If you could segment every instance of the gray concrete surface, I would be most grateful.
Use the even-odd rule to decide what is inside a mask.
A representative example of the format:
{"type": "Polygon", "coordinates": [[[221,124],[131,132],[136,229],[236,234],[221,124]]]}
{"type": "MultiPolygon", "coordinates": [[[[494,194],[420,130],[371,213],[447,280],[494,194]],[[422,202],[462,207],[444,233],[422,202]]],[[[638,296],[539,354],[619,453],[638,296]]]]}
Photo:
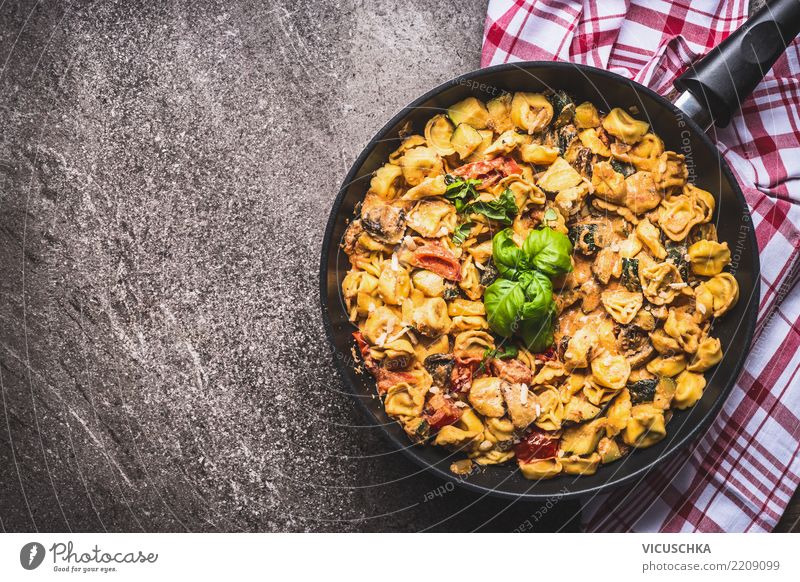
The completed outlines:
{"type": "MultiPolygon", "coordinates": [[[[450,10],[431,0],[360,2],[119,1],[65,2],[4,2],[0,8],[0,425],[0,531],[191,531],[515,529],[540,508],[489,500],[456,490],[426,501],[441,482],[419,472],[364,421],[336,374],[321,331],[316,274],[323,228],[337,186],[362,147],[391,114],[431,86],[478,66],[485,1],[465,0],[450,10]]],[[[555,528],[576,509],[566,502],[533,527],[555,528]]]]}

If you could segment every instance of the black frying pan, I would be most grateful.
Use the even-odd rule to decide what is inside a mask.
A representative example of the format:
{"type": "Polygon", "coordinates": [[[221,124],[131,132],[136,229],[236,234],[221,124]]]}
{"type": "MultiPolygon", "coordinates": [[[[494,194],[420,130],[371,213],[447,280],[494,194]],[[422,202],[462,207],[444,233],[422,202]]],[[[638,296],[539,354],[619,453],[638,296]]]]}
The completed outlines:
{"type": "Polygon", "coordinates": [[[545,499],[555,495],[570,497],[598,493],[637,479],[691,442],[716,416],[739,375],[753,336],[760,294],[758,249],[746,201],[731,171],[704,131],[714,122],[723,127],[800,29],[800,0],[776,0],[751,18],[746,24],[675,83],[684,92],[674,104],[645,87],[613,73],[591,67],[559,62],[529,62],[501,65],[465,74],[428,92],[401,111],[378,132],[352,166],[332,207],[324,239],[321,263],[321,302],[325,327],[338,366],[349,388],[375,424],[380,425],[394,444],[420,466],[472,490],[513,498],[545,499]],[[563,89],[572,95],[576,103],[587,100],[606,108],[635,106],[665,143],[667,148],[686,155],[691,181],[717,196],[715,220],[720,240],[728,241],[733,257],[731,269],[740,286],[740,298],[735,308],[714,324],[714,333],[722,342],[725,356],[718,366],[706,374],[708,385],[702,398],[691,410],[675,411],[665,439],[651,448],[635,451],[618,462],[599,468],[593,476],[565,476],[538,482],[523,479],[515,464],[488,467],[461,480],[448,471],[452,461],[465,455],[430,446],[412,446],[401,427],[384,413],[372,376],[354,372],[352,352],[354,327],[348,320],[339,289],[350,264],[339,245],[357,202],[364,198],[371,175],[399,145],[398,131],[409,121],[420,135],[428,118],[472,94],[484,101],[504,91],[540,92],[550,88],[563,89]]]}

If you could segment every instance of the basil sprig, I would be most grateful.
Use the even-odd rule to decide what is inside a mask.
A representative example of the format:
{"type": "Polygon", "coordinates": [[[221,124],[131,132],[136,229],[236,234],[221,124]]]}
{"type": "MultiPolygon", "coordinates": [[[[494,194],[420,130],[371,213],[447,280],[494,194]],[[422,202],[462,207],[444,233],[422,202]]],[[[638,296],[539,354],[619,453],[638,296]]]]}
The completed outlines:
{"type": "MultiPolygon", "coordinates": [[[[453,203],[458,214],[478,214],[483,215],[490,219],[498,221],[507,226],[511,224],[514,218],[519,212],[513,193],[510,189],[506,188],[497,199],[488,201],[476,200],[478,196],[477,188],[482,182],[478,179],[461,179],[448,174],[445,177],[446,188],[444,198],[453,203]]],[[[461,241],[466,239],[465,235],[461,241]]]]}
{"type": "Polygon", "coordinates": [[[572,271],[571,257],[572,245],[568,237],[557,231],[546,227],[530,231],[521,248],[513,241],[513,230],[505,229],[493,237],[493,259],[500,277],[486,289],[483,299],[489,325],[496,334],[507,338],[516,333],[531,352],[540,352],[552,345],[556,313],[556,307],[553,298],[551,279],[572,271]]]}

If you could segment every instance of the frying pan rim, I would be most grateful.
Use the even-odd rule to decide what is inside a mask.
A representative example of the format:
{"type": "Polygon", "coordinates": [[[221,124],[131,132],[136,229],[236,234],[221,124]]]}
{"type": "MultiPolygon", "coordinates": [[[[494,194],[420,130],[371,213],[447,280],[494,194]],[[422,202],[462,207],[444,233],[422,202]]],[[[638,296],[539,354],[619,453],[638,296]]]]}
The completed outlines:
{"type": "MultiPolygon", "coordinates": [[[[655,100],[674,115],[682,118],[694,136],[698,136],[715,156],[725,177],[731,185],[741,206],[747,214],[751,226],[747,233],[751,250],[756,297],[750,297],[745,315],[745,356],[750,349],[755,330],[760,292],[760,262],[751,213],[741,188],[725,160],[707,134],[692,120],[667,99],[639,83],[615,73],[587,65],[565,62],[541,61],[523,61],[481,68],[459,75],[433,88],[404,107],[376,132],[350,167],[331,208],[325,230],[321,254],[320,273],[320,301],[324,328],[329,347],[335,352],[335,340],[327,296],[328,260],[332,244],[332,234],[349,185],[353,182],[358,171],[376,146],[387,134],[413,110],[450,87],[493,73],[539,67],[570,70],[578,69],[602,77],[611,82],[625,84],[655,100]]],[[[642,477],[681,451],[717,417],[741,373],[746,357],[737,358],[733,374],[708,411],[688,432],[681,440],[669,444],[667,450],[656,459],[631,473],[583,490],[571,490],[557,495],[562,499],[574,499],[607,492],[620,487],[642,477]]],[[[491,488],[456,478],[453,474],[429,463],[416,453],[415,447],[410,447],[383,426],[361,398],[361,394],[349,380],[347,364],[342,358],[333,357],[340,376],[366,416],[379,426],[391,443],[418,466],[447,481],[474,492],[512,500],[542,500],[554,497],[552,493],[538,493],[534,490],[520,493],[491,488]]],[[[573,482],[573,486],[579,485],[580,480],[573,482]]]]}

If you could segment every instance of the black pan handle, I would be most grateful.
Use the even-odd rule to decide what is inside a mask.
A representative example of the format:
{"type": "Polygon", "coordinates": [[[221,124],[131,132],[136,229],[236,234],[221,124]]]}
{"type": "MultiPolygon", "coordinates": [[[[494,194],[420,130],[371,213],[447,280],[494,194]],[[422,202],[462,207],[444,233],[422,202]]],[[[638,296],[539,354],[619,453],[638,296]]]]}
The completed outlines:
{"type": "Polygon", "coordinates": [[[707,127],[713,123],[720,127],[727,126],[732,116],[740,107],[743,100],[751,93],[787,47],[800,32],[800,0],[771,0],[737,30],[676,80],[674,84],[678,90],[690,93],[691,97],[685,94],[678,99],[677,106],[685,110],[699,123],[707,127]]]}

